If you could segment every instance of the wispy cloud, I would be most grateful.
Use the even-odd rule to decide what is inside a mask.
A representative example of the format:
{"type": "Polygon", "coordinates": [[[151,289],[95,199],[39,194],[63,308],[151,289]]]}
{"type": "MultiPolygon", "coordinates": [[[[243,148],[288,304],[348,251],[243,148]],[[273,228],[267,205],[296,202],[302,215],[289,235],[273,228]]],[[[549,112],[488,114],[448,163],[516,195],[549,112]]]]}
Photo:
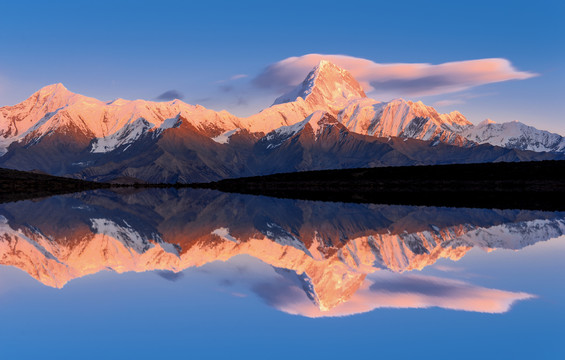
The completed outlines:
{"type": "Polygon", "coordinates": [[[433,105],[439,107],[444,107],[454,105],[466,104],[468,100],[481,97],[495,95],[498,93],[480,93],[476,94],[466,93],[461,93],[463,94],[458,94],[447,99],[444,99],[434,102],[433,105]]]}
{"type": "Polygon", "coordinates": [[[229,81],[233,81],[245,78],[246,78],[250,75],[244,74],[237,74],[232,76],[227,79],[225,79],[219,80],[214,83],[219,84],[221,84],[229,81]]]}
{"type": "Polygon", "coordinates": [[[198,104],[202,104],[207,103],[214,101],[214,98],[212,97],[200,97],[202,98],[197,98],[193,100],[198,104]]]}
{"type": "Polygon", "coordinates": [[[444,100],[436,101],[433,105],[438,107],[455,105],[462,104],[466,103],[465,102],[464,100],[460,99],[448,99],[444,100]]]}
{"type": "Polygon", "coordinates": [[[433,268],[440,271],[445,272],[460,272],[464,270],[463,268],[459,267],[443,265],[434,265],[433,268]]]}
{"type": "Polygon", "coordinates": [[[236,80],[248,77],[248,75],[246,74],[237,74],[230,77],[230,80],[236,80]]]}
{"type": "Polygon", "coordinates": [[[366,92],[378,94],[393,94],[401,96],[424,96],[444,94],[455,92],[486,84],[512,80],[522,80],[537,76],[535,73],[516,70],[509,60],[501,58],[492,58],[442,63],[443,64],[411,63],[396,63],[382,64],[366,59],[343,55],[308,54],[298,57],[292,57],[279,61],[268,66],[251,81],[254,86],[279,92],[285,91],[300,83],[311,69],[323,59],[328,60],[349,71],[361,84],[366,92]]]}
{"type": "Polygon", "coordinates": [[[234,86],[226,84],[222,85],[220,85],[219,88],[221,91],[225,93],[230,92],[234,90],[234,86]]]}
{"type": "Polygon", "coordinates": [[[236,102],[237,105],[240,106],[244,106],[248,105],[248,102],[246,98],[239,96],[238,95],[236,102]]]}
{"type": "Polygon", "coordinates": [[[184,98],[183,94],[176,90],[168,90],[156,97],[157,100],[165,101],[169,101],[173,100],[178,99],[180,100],[184,98]]]}

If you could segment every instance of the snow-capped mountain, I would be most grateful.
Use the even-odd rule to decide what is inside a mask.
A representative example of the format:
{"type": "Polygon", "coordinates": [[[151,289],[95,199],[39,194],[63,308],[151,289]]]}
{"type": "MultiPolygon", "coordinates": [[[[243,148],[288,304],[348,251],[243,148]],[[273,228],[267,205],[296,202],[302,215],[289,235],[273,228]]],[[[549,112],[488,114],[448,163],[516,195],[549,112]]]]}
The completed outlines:
{"type": "Polygon", "coordinates": [[[237,127],[239,119],[225,111],[215,112],[198,105],[194,106],[177,100],[166,102],[156,102],[140,100],[131,101],[120,99],[107,103],[70,92],[61,83],[45,87],[20,104],[0,108],[0,137],[4,146],[0,151],[7,152],[6,146],[16,141],[31,144],[40,142],[43,137],[57,132],[64,133],[72,129],[94,140],[90,152],[107,152],[137,140],[143,132],[173,127],[181,116],[202,132],[215,136],[228,129],[237,127]]]}
{"type": "Polygon", "coordinates": [[[349,72],[326,60],[322,60],[307,76],[303,82],[290,92],[279,97],[274,101],[273,105],[293,102],[301,98],[313,106],[324,106],[334,111],[338,111],[347,105],[350,100],[367,97],[360,85],[352,76],[349,72]]]}
{"type": "Polygon", "coordinates": [[[294,125],[301,122],[315,111],[325,111],[335,115],[352,100],[367,97],[359,83],[353,78],[349,72],[327,61],[323,61],[310,72],[302,83],[292,90],[276,99],[272,106],[256,114],[242,120],[245,127],[252,132],[262,132],[267,133],[281,127],[294,125]]]}
{"type": "Polygon", "coordinates": [[[460,146],[469,146],[473,144],[457,133],[472,125],[463,115],[456,111],[446,114],[439,114],[433,107],[427,106],[420,102],[415,102],[398,99],[385,103],[367,98],[353,100],[339,112],[338,120],[351,131],[362,134],[380,137],[396,137],[411,138],[423,140],[435,140],[460,146]]]}
{"type": "Polygon", "coordinates": [[[56,175],[74,176],[94,180],[106,181],[123,178],[145,181],[172,182],[207,181],[236,176],[258,175],[283,171],[352,167],[498,161],[515,161],[565,158],[562,137],[521,125],[502,125],[501,130],[490,125],[474,127],[460,112],[441,114],[425,104],[399,99],[384,103],[367,97],[360,84],[345,70],[327,61],[321,61],[295,89],[276,99],[272,106],[248,118],[239,118],[225,111],[218,112],[177,100],[166,102],[118,99],[108,103],[73,93],[60,84],[45,87],[20,104],[0,108],[0,166],[22,170],[39,170],[56,175]],[[475,145],[485,142],[505,148],[475,145]],[[527,150],[550,151],[555,153],[535,153],[527,150]]]}
{"type": "MultiPolygon", "coordinates": [[[[54,84],[43,88],[21,103],[13,106],[8,106],[0,108],[0,154],[6,154],[7,148],[12,142],[26,140],[25,143],[36,143],[40,141],[43,136],[58,127],[62,129],[67,128],[71,119],[67,116],[61,116],[55,119],[55,115],[62,109],[70,107],[77,103],[84,104],[85,109],[102,103],[95,99],[72,93],[65,88],[62,84],[54,84]]],[[[83,128],[90,136],[94,136],[91,130],[87,128],[83,122],[78,121],[77,124],[83,128]]]]}
{"type": "Polygon", "coordinates": [[[477,125],[466,128],[459,133],[471,141],[481,144],[489,144],[507,148],[536,151],[539,152],[543,151],[552,152],[565,152],[565,138],[560,135],[541,130],[535,128],[516,121],[499,124],[489,119],[487,119],[477,125]]]}
{"type": "Polygon", "coordinates": [[[329,62],[323,60],[307,76],[304,81],[288,93],[276,99],[272,107],[246,119],[247,127],[251,131],[261,131],[266,133],[280,127],[281,129],[298,123],[315,111],[325,111],[333,115],[352,132],[379,137],[400,137],[424,140],[435,140],[460,146],[467,146],[474,144],[457,133],[472,125],[459,111],[448,114],[439,114],[435,109],[420,102],[414,102],[398,99],[387,103],[367,98],[360,84],[345,70],[329,62]]]}

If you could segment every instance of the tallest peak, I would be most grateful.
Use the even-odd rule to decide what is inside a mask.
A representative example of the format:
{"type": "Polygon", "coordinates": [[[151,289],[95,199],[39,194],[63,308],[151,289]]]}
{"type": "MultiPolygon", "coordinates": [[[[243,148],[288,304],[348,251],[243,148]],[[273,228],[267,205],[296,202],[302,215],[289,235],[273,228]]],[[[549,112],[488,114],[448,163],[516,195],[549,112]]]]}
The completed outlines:
{"type": "Polygon", "coordinates": [[[316,73],[321,73],[334,72],[346,74],[349,74],[349,72],[328,60],[322,59],[318,64],[312,71],[316,73]]]}
{"type": "Polygon", "coordinates": [[[305,80],[294,89],[276,99],[273,105],[296,101],[301,98],[312,105],[318,107],[322,107],[330,109],[345,105],[350,99],[357,98],[364,98],[366,95],[361,86],[348,71],[323,58],[314,69],[306,76],[305,80]]]}

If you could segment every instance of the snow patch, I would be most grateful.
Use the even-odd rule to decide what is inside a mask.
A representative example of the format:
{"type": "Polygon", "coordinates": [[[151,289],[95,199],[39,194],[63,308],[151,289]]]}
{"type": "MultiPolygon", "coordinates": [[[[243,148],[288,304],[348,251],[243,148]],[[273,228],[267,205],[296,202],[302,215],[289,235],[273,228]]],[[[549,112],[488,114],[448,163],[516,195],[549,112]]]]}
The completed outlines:
{"type": "Polygon", "coordinates": [[[103,218],[94,218],[90,220],[92,229],[95,233],[102,234],[115,239],[122,243],[125,246],[134,250],[140,254],[144,252],[153,246],[148,240],[130,226],[124,221],[124,226],[116,223],[111,220],[103,218]]]}
{"type": "Polygon", "coordinates": [[[216,142],[221,144],[225,144],[229,143],[230,137],[235,134],[241,130],[240,128],[235,128],[237,129],[230,130],[223,133],[215,137],[212,137],[211,139],[216,142]]]}
{"type": "Polygon", "coordinates": [[[231,236],[229,232],[229,228],[226,228],[223,227],[216,229],[210,233],[213,235],[215,235],[221,238],[232,242],[239,243],[240,241],[232,236],[231,236]]]}
{"type": "Polygon", "coordinates": [[[129,146],[143,135],[154,127],[154,125],[141,118],[132,123],[126,125],[117,132],[109,136],[95,139],[92,145],[91,150],[92,153],[104,153],[112,151],[123,145],[128,145],[123,151],[126,151],[129,146]]]}
{"type": "Polygon", "coordinates": [[[284,143],[285,141],[302,131],[308,123],[311,127],[315,136],[316,141],[324,127],[323,117],[327,116],[327,112],[319,110],[311,114],[302,121],[290,126],[283,126],[276,129],[262,138],[262,141],[271,142],[267,145],[267,149],[273,149],[278,147],[284,143]]]}
{"type": "Polygon", "coordinates": [[[475,126],[469,127],[460,132],[461,135],[470,140],[479,144],[488,144],[513,149],[527,150],[541,152],[565,152],[565,138],[561,135],[538,129],[516,121],[498,124],[488,119],[475,126]]]}
{"type": "Polygon", "coordinates": [[[166,129],[179,127],[181,125],[182,121],[181,119],[180,121],[180,115],[178,115],[175,117],[166,119],[163,122],[159,127],[159,129],[165,130],[166,129]]]}

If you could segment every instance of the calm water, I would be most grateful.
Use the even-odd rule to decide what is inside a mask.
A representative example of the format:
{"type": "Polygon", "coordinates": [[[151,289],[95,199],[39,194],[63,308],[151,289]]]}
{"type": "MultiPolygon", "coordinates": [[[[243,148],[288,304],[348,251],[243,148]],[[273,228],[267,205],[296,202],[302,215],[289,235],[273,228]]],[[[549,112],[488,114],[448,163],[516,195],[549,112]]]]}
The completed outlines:
{"type": "Polygon", "coordinates": [[[308,359],[402,358],[465,359],[565,359],[563,340],[565,333],[565,260],[565,213],[510,210],[464,209],[309,202],[230,194],[203,190],[153,190],[119,194],[103,191],[54,197],[42,200],[0,204],[0,359],[200,359],[213,358],[308,359]]]}

